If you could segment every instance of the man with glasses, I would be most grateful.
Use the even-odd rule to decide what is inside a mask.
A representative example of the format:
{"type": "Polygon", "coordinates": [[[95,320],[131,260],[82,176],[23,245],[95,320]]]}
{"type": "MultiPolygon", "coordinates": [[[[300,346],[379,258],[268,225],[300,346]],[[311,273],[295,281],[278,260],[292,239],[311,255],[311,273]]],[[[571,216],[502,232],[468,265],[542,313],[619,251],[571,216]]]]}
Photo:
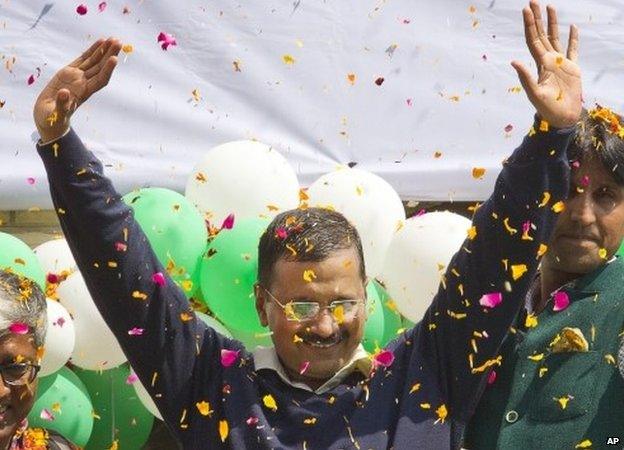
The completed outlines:
{"type": "Polygon", "coordinates": [[[599,107],[584,113],[568,152],[572,167],[569,196],[557,221],[549,247],[537,276],[526,299],[526,305],[501,349],[503,365],[491,372],[492,383],[488,387],[467,431],[466,447],[474,450],[530,448],[602,448],[610,437],[624,438],[624,380],[618,370],[618,353],[624,330],[624,261],[615,255],[624,237],[624,128],[620,116],[605,108],[599,107]]]}
{"type": "MultiPolygon", "coordinates": [[[[62,227],[94,300],[173,433],[186,449],[222,448],[249,449],[429,449],[458,448],[465,424],[487,379],[487,369],[500,364],[498,349],[520,307],[551,233],[559,207],[567,192],[569,169],[565,153],[581,111],[581,73],[576,63],[578,38],[572,26],[567,56],[544,45],[540,37],[542,25],[537,3],[524,11],[526,41],[541,73],[536,81],[520,63],[512,63],[539,116],[529,134],[503,167],[492,196],[476,211],[470,235],[449,265],[444,282],[422,322],[400,336],[364,368],[359,347],[366,318],[365,299],[365,264],[358,232],[339,213],[318,209],[286,211],[275,218],[260,240],[256,305],[261,321],[271,329],[274,348],[265,354],[251,354],[238,342],[225,338],[191,316],[185,296],[168,277],[166,284],[152,282],[155,273],[165,273],[130,211],[105,177],[100,163],[69,127],[69,119],[78,106],[108,83],[122,44],[116,40],[98,41],[74,62],[57,73],[35,103],[34,117],[43,142],[38,146],[48,174],[52,196],[62,227]],[[127,333],[136,327],[145,331],[139,335],[127,333]],[[513,234],[510,227],[524,230],[513,234]]],[[[548,25],[556,28],[556,17],[551,16],[548,25]]]]}
{"type": "Polygon", "coordinates": [[[40,368],[40,360],[43,354],[47,322],[46,315],[46,298],[40,287],[30,280],[5,270],[0,270],[0,428],[0,448],[13,450],[34,449],[33,442],[37,443],[37,449],[61,450],[69,450],[77,448],[63,437],[51,431],[29,427],[27,417],[33,407],[38,384],[37,374],[40,368]]]}

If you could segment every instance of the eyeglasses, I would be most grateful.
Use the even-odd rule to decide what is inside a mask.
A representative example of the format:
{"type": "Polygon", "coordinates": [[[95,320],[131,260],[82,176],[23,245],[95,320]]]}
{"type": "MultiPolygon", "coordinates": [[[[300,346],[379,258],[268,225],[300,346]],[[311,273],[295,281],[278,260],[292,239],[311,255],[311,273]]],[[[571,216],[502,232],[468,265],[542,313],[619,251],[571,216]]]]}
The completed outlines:
{"type": "Polygon", "coordinates": [[[12,363],[10,364],[0,365],[0,373],[5,386],[23,386],[34,381],[41,367],[38,365],[30,363],[12,363]]]}
{"type": "MultiPolygon", "coordinates": [[[[596,191],[590,193],[586,196],[589,200],[593,211],[599,215],[607,215],[613,211],[621,202],[621,192],[612,192],[612,190],[603,187],[596,191]]],[[[584,188],[572,186],[569,192],[569,197],[566,203],[571,204],[576,199],[580,199],[583,201],[584,188]]]]}
{"type": "Polygon", "coordinates": [[[359,306],[365,303],[365,299],[351,299],[337,300],[332,302],[326,306],[321,306],[318,302],[312,301],[293,301],[283,304],[267,289],[263,287],[265,291],[277,305],[281,307],[288,321],[295,322],[302,322],[314,320],[318,318],[322,310],[327,309],[336,320],[339,323],[351,321],[356,318],[359,311],[359,306]]]}

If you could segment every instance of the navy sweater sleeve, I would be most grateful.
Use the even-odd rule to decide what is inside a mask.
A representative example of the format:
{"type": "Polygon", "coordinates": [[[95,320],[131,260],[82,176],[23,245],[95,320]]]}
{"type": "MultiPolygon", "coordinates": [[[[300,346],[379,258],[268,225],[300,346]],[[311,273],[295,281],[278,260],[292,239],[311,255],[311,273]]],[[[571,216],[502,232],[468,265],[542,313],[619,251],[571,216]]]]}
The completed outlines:
{"type": "Polygon", "coordinates": [[[119,342],[130,363],[157,405],[164,419],[176,434],[185,428],[185,424],[198,397],[192,378],[201,376],[203,386],[209,386],[210,395],[201,397],[212,405],[220,401],[221,378],[223,369],[220,362],[221,349],[225,347],[236,350],[239,344],[223,337],[197,319],[183,293],[172,280],[156,257],[139,225],[134,219],[132,211],[123,201],[103,172],[102,164],[83,144],[74,132],[70,132],[54,143],[37,147],[47,171],[51,194],[63,231],[95,303],[119,342]],[[151,279],[157,271],[165,275],[166,281],[162,287],[151,279]],[[144,329],[141,335],[127,333],[134,328],[144,329]]]}
{"type": "Polygon", "coordinates": [[[518,149],[505,162],[496,182],[494,194],[475,211],[470,234],[448,266],[437,294],[421,324],[421,332],[426,335],[424,353],[435,369],[451,414],[458,424],[464,423],[473,412],[490,371],[500,363],[497,353],[521,306],[538,267],[539,260],[549,241],[562,200],[566,199],[569,183],[569,166],[565,152],[575,129],[540,129],[540,122],[536,120],[535,124],[518,149]],[[492,308],[479,304],[485,294],[500,295],[502,302],[492,308]]]}

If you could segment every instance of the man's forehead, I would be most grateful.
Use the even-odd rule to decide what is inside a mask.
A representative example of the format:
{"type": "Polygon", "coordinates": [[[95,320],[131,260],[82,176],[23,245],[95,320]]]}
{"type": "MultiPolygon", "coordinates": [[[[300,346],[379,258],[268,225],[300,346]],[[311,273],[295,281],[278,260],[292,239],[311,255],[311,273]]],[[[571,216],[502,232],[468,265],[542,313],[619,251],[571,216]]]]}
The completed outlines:
{"type": "Polygon", "coordinates": [[[614,175],[613,170],[618,168],[609,168],[605,166],[605,164],[596,157],[592,157],[579,161],[578,168],[572,171],[572,175],[571,179],[577,184],[580,180],[584,184],[592,183],[593,184],[609,184],[620,185],[614,175]]]}

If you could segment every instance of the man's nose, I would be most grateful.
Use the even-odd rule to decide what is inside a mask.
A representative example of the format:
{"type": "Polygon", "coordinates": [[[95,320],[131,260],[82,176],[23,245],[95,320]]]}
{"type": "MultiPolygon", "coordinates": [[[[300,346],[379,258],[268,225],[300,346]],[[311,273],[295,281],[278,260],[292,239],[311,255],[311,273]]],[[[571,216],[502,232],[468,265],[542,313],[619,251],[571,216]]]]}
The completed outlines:
{"type": "Polygon", "coordinates": [[[314,332],[321,337],[326,338],[330,336],[336,332],[337,328],[336,320],[330,310],[326,309],[322,309],[319,313],[314,325],[314,332]]]}
{"type": "Polygon", "coordinates": [[[580,194],[569,200],[566,204],[566,208],[568,208],[571,220],[578,223],[583,226],[587,226],[593,224],[596,220],[593,201],[589,195],[584,194],[580,194]]]}

